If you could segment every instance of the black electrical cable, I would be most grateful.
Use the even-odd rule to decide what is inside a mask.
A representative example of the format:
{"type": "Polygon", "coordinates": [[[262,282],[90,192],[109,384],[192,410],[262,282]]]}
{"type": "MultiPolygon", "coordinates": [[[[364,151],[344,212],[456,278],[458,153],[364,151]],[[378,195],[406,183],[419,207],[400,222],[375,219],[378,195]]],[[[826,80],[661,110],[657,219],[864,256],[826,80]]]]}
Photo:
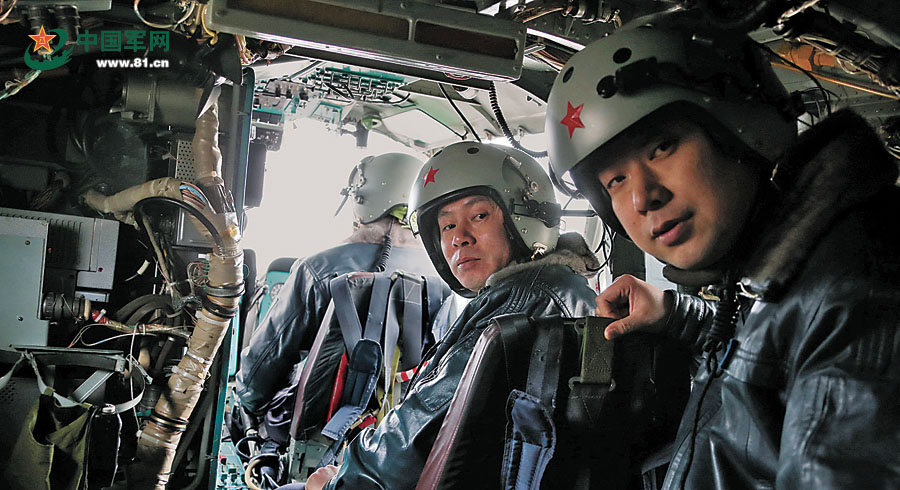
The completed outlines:
{"type": "Polygon", "coordinates": [[[537,152],[528,149],[524,147],[514,138],[505,118],[503,115],[499,105],[495,85],[492,81],[489,88],[489,95],[491,107],[495,117],[504,135],[513,147],[535,158],[544,158],[548,156],[548,151],[537,152]]]}
{"type": "MultiPolygon", "coordinates": [[[[166,253],[169,245],[162,235],[157,237],[151,227],[149,218],[140,206],[134,209],[135,220],[144,230],[154,247],[155,254],[153,256],[165,280],[171,283],[172,287],[177,291],[177,281],[174,280],[172,275],[177,269],[173,261],[170,253],[166,253]]],[[[155,285],[153,290],[155,293],[155,285]]]]}
{"type": "Polygon", "coordinates": [[[403,103],[409,100],[410,96],[413,95],[409,92],[398,101],[389,101],[383,102],[391,105],[398,106],[403,103]]]}
{"type": "Polygon", "coordinates": [[[465,141],[466,139],[466,135],[457,132],[443,121],[438,119],[431,115],[426,113],[429,117],[430,117],[435,121],[443,126],[451,132],[462,140],[465,141]]]}
{"type": "Polygon", "coordinates": [[[251,459],[251,455],[242,451],[241,448],[242,444],[250,440],[263,441],[263,438],[257,434],[255,435],[248,435],[242,438],[236,443],[234,445],[235,452],[242,460],[248,461],[251,459]]]}
{"type": "Polygon", "coordinates": [[[156,202],[165,202],[176,206],[184,210],[199,221],[205,227],[212,237],[216,244],[221,250],[225,250],[225,244],[214,225],[198,210],[183,202],[172,198],[160,196],[155,196],[142,199],[133,206],[136,213],[145,214],[142,209],[146,204],[156,202]]]}
{"type": "MultiPolygon", "coordinates": [[[[249,468],[256,462],[262,459],[273,459],[275,463],[274,469],[278,474],[283,473],[283,466],[278,453],[272,452],[263,452],[250,458],[247,462],[247,467],[249,468]]],[[[266,476],[258,466],[252,467],[258,471],[257,481],[268,489],[273,489],[276,487],[269,487],[265,481],[266,476]]],[[[269,476],[270,480],[271,476],[269,476]]]]}
{"type": "Polygon", "coordinates": [[[347,94],[342,93],[336,86],[329,82],[324,82],[325,85],[335,93],[346,99],[350,101],[354,100],[352,93],[348,91],[349,95],[347,94]]]}
{"type": "MultiPolygon", "coordinates": [[[[269,458],[273,458],[277,459],[280,458],[279,454],[272,452],[264,452],[266,453],[262,453],[252,456],[254,457],[249,458],[248,464],[257,460],[262,459],[269,458]]],[[[262,440],[261,437],[260,440],[262,440]]]]}
{"type": "MultiPolygon", "coordinates": [[[[714,380],[713,374],[710,370],[708,377],[699,397],[697,406],[693,420],[691,434],[691,442],[685,467],[681,479],[679,489],[684,490],[689,470],[692,464],[694,456],[700,416],[702,403],[707,393],[709,388],[714,380]]],[[[710,363],[710,359],[715,359],[712,353],[708,353],[707,362],[708,366],[710,363]]]]}
{"type": "Polygon", "coordinates": [[[155,304],[161,307],[167,306],[171,307],[172,301],[170,296],[166,295],[159,295],[147,294],[134,299],[122,307],[110,316],[118,321],[123,322],[134,313],[137,309],[146,304],[155,304]]]}
{"type": "Polygon", "coordinates": [[[597,247],[593,252],[594,254],[598,253],[603,249],[606,244],[607,229],[604,223],[603,224],[601,220],[600,227],[601,225],[601,239],[597,247]]]}
{"type": "MultiPolygon", "coordinates": [[[[149,302],[143,305],[130,315],[124,322],[127,325],[135,325],[139,323],[148,315],[158,310],[161,310],[167,313],[173,313],[174,311],[171,304],[163,305],[152,302],[149,302]]],[[[152,321],[146,323],[153,323],[152,321]]]]}
{"type": "Polygon", "coordinates": [[[383,99],[389,96],[387,92],[380,98],[372,98],[369,100],[364,100],[362,101],[369,104],[380,105],[388,105],[401,107],[400,105],[409,100],[412,93],[408,93],[403,96],[396,95],[391,92],[390,95],[394,95],[400,99],[395,101],[387,100],[383,99]]]}
{"type": "MultiPolygon", "coordinates": [[[[819,88],[813,87],[799,91],[798,94],[801,96],[808,94],[812,94],[813,100],[812,100],[816,105],[816,109],[817,113],[815,115],[816,118],[821,118],[821,110],[819,106],[819,96],[820,91],[819,88]]],[[[826,94],[830,94],[835,100],[840,101],[841,97],[840,95],[828,89],[825,89],[826,94]]],[[[798,118],[798,122],[804,123],[810,126],[809,124],[803,121],[798,118]]]]}
{"type": "Polygon", "coordinates": [[[392,248],[392,242],[391,233],[394,219],[389,218],[390,222],[389,221],[388,229],[383,238],[383,244],[378,264],[375,269],[376,272],[384,272],[387,268],[387,264],[391,254],[392,248]]]}
{"type": "MultiPolygon", "coordinates": [[[[397,101],[383,100],[377,100],[377,99],[365,101],[367,103],[371,104],[386,105],[399,106],[410,99],[411,93],[408,93],[404,96],[396,96],[401,98],[397,101]]],[[[387,95],[382,96],[387,98],[387,95]]],[[[393,93],[390,95],[394,95],[393,93]]]]}
{"type": "Polygon", "coordinates": [[[552,165],[548,165],[548,172],[552,185],[565,195],[570,197],[579,198],[584,198],[578,190],[571,187],[567,183],[557,176],[552,167],[552,165]]]}
{"type": "Polygon", "coordinates": [[[604,260],[599,269],[602,270],[610,265],[616,233],[611,230],[607,224],[603,224],[603,233],[600,246],[597,251],[603,251],[604,260]]]}
{"type": "Polygon", "coordinates": [[[457,113],[466,126],[473,135],[477,142],[481,143],[481,139],[475,131],[473,127],[468,120],[457,106],[444,87],[442,83],[438,83],[439,88],[452,107],[457,113]]]}
{"type": "Polygon", "coordinates": [[[702,349],[707,352],[716,352],[724,348],[726,344],[734,335],[736,327],[739,304],[733,287],[727,287],[722,293],[722,298],[719,302],[712,326],[706,336],[702,349]]]}
{"type": "Polygon", "coordinates": [[[172,272],[172,278],[173,282],[172,286],[177,289],[178,282],[179,282],[175,276],[176,271],[181,271],[184,267],[178,263],[175,255],[172,250],[172,245],[168,239],[166,234],[160,234],[158,237],[159,245],[168,271],[172,272]]]}
{"type": "Polygon", "coordinates": [[[705,365],[708,377],[699,397],[692,424],[691,437],[688,455],[680,483],[680,489],[684,489],[688,474],[694,458],[697,437],[699,430],[699,422],[703,400],[708,392],[709,388],[716,378],[720,377],[724,372],[722,368],[731,348],[726,348],[721,364],[716,353],[726,347],[726,343],[732,339],[736,329],[738,317],[739,303],[734,287],[730,286],[724,289],[715,314],[712,327],[707,334],[702,349],[707,353],[705,365]]]}

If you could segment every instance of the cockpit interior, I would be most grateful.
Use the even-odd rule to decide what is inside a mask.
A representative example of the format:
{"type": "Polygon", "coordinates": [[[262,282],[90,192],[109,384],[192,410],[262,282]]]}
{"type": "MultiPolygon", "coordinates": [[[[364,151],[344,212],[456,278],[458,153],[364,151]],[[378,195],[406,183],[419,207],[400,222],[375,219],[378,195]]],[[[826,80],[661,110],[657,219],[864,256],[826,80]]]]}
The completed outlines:
{"type": "MultiPolygon", "coordinates": [[[[257,263],[241,246],[246,211],[261,206],[267,157],[282,151],[292,122],[311,119],[363,149],[372,134],[393,140],[426,159],[456,141],[502,141],[547,164],[547,149],[543,137],[549,89],[570,56],[630,22],[668,11],[686,10],[714,27],[744,32],[764,48],[771,64],[802,110],[797,126],[799,133],[837,110],[851,108],[875,127],[887,151],[900,160],[900,4],[887,0],[0,0],[0,278],[0,377],[0,441],[0,462],[9,460],[16,440],[46,386],[52,386],[61,407],[91,406],[92,429],[76,475],[40,488],[274,489],[294,478],[287,453],[282,470],[264,476],[252,461],[253,441],[232,433],[235,398],[231,390],[241,351],[286,276],[290,263],[257,263]],[[166,416],[157,407],[169,403],[174,385],[179,393],[166,416]],[[151,450],[136,435],[158,440],[151,450]]],[[[643,253],[591,216],[580,231],[594,250],[602,251],[608,279],[624,272],[652,276],[643,253]]],[[[550,176],[575,209],[589,209],[564,176],[550,176]]],[[[304,171],[313,176],[324,162],[311,162],[304,171]]],[[[310,179],[298,182],[298,193],[317,184],[310,179]]]]}

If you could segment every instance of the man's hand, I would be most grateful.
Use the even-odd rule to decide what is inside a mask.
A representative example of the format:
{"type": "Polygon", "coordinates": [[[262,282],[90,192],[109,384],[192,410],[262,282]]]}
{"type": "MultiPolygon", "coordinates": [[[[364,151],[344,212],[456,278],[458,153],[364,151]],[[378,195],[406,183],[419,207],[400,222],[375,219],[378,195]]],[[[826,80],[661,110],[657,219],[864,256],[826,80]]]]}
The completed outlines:
{"type": "Polygon", "coordinates": [[[311,475],[306,483],[305,490],[320,490],[338,473],[338,467],[334,465],[328,465],[318,469],[311,475]]]}
{"type": "Polygon", "coordinates": [[[596,298],[596,312],[598,316],[617,319],[605,328],[604,336],[610,340],[623,334],[638,330],[646,332],[657,333],[662,331],[671,306],[671,298],[668,298],[664,291],[630,275],[623,275],[615,279],[613,283],[596,298]]]}

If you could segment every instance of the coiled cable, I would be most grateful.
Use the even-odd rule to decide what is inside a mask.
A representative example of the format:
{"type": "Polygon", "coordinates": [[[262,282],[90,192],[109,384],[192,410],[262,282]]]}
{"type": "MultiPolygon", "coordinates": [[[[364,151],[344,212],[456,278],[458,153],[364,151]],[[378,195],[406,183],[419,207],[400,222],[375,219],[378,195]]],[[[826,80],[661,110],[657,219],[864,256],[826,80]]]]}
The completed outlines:
{"type": "Polygon", "coordinates": [[[388,261],[390,257],[392,249],[392,242],[391,233],[394,220],[389,218],[389,222],[388,229],[383,238],[383,244],[378,263],[375,269],[375,272],[383,272],[386,270],[388,261]]]}
{"type": "Polygon", "coordinates": [[[709,353],[714,353],[722,349],[725,345],[734,335],[737,323],[738,303],[734,288],[730,287],[724,290],[721,299],[718,304],[712,327],[707,334],[703,347],[703,351],[709,353]]]}
{"type": "Polygon", "coordinates": [[[495,85],[492,81],[489,88],[489,97],[492,110],[501,130],[512,146],[517,149],[535,158],[544,158],[548,156],[548,151],[535,152],[524,147],[514,138],[510,129],[503,115],[499,105],[495,85]]]}

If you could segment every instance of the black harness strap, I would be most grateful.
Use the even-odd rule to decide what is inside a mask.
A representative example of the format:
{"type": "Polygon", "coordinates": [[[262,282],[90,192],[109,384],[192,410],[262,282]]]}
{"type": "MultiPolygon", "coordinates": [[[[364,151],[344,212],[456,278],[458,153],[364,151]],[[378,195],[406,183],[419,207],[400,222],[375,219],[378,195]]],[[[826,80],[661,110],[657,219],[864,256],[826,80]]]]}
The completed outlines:
{"type": "Polygon", "coordinates": [[[421,362],[422,356],[424,322],[423,317],[423,287],[422,283],[412,278],[401,275],[395,287],[399,287],[403,300],[403,327],[402,331],[403,349],[403,355],[401,359],[400,370],[405,371],[416,366],[421,362]]]}
{"type": "Polygon", "coordinates": [[[363,330],[354,306],[349,283],[349,277],[343,275],[331,280],[330,284],[330,288],[335,308],[334,312],[338,319],[342,335],[348,355],[353,352],[356,342],[363,337],[363,330]]]}

